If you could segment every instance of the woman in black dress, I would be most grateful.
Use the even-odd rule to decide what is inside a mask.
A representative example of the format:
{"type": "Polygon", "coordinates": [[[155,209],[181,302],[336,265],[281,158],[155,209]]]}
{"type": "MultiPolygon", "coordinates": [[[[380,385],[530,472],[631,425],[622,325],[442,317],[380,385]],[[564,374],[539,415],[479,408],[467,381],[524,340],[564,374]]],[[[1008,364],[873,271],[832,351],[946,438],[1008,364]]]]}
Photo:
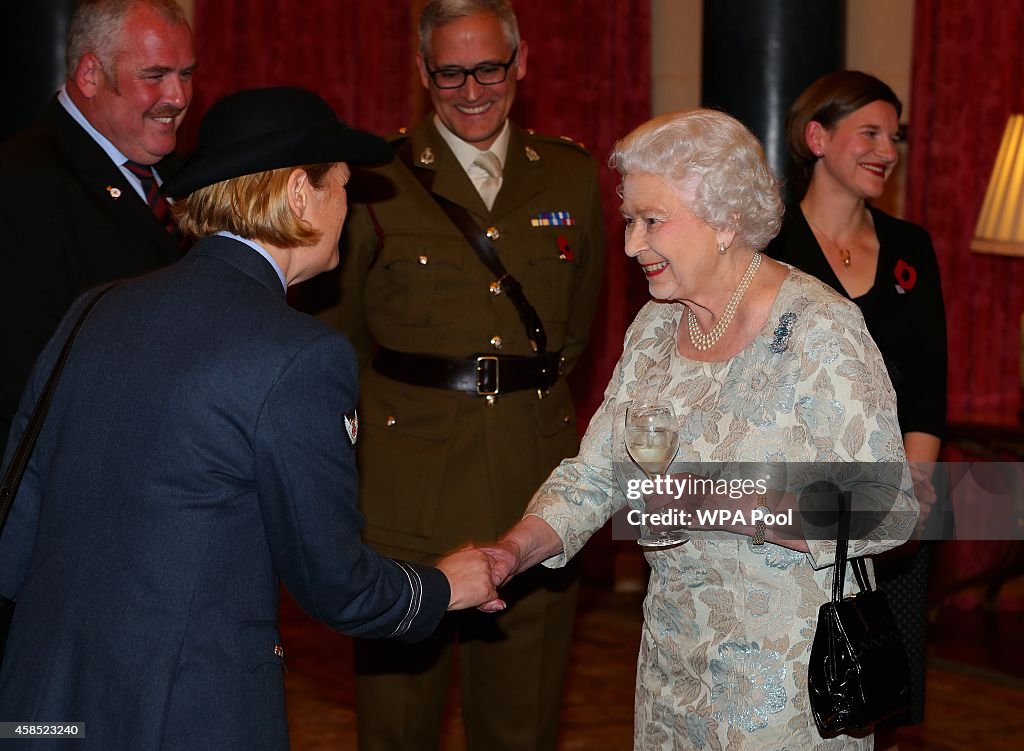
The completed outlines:
{"type": "MultiPolygon", "coordinates": [[[[782,230],[765,252],[815,276],[860,306],[869,330],[882,353],[897,395],[898,418],[921,507],[921,523],[930,529],[943,520],[928,517],[936,495],[931,479],[945,423],[947,354],[945,315],[937,261],[929,235],[922,227],[894,218],[869,204],[880,196],[897,160],[898,121],[903,106],[890,87],[872,76],[854,71],[840,71],[819,78],[795,100],[787,117],[787,140],[797,171],[790,182],[800,203],[788,207],[782,230]]],[[[916,724],[923,720],[927,580],[931,551],[927,544],[912,551],[897,549],[895,557],[876,568],[879,585],[886,590],[905,640],[911,667],[911,710],[892,724],[916,724]]],[[[895,747],[891,731],[877,734],[878,748],[895,747]]]]}

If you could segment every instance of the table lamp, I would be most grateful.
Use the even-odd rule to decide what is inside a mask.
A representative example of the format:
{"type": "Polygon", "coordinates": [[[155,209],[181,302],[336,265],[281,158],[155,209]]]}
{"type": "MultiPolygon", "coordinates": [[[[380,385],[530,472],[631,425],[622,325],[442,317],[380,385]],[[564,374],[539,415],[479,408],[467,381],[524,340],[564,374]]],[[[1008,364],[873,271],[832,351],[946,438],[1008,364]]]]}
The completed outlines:
{"type": "MultiPolygon", "coordinates": [[[[1004,132],[994,167],[991,174],[970,248],[975,252],[1010,256],[1024,256],[1024,114],[1011,114],[1004,132]]],[[[1020,368],[1021,398],[1019,414],[1024,423],[1024,315],[1021,322],[1020,368]]]]}

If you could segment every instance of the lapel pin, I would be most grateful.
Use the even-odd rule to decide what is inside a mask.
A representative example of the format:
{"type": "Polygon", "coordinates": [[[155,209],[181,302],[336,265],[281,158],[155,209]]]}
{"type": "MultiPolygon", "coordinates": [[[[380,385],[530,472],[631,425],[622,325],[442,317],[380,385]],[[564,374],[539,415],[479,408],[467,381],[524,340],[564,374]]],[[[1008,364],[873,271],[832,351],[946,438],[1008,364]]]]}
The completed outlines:
{"type": "Polygon", "coordinates": [[[118,188],[113,186],[107,185],[105,189],[114,200],[119,199],[121,195],[121,190],[118,188]]]}
{"type": "Polygon", "coordinates": [[[531,146],[525,146],[525,152],[526,156],[530,162],[535,162],[540,160],[540,156],[531,146]]]}
{"type": "Polygon", "coordinates": [[[419,158],[420,163],[424,165],[430,165],[434,163],[435,159],[434,153],[432,152],[431,148],[427,147],[421,154],[419,158]]]}

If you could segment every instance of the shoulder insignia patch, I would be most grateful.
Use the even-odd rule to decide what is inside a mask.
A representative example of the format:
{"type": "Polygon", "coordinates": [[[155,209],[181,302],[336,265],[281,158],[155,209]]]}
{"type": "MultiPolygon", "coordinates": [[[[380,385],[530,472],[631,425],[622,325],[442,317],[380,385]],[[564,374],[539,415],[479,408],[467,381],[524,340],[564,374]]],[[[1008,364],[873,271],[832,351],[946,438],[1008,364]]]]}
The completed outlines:
{"type": "Polygon", "coordinates": [[[358,428],[358,417],[357,410],[353,409],[351,412],[343,414],[343,421],[346,432],[352,445],[355,446],[357,442],[358,428]]]}

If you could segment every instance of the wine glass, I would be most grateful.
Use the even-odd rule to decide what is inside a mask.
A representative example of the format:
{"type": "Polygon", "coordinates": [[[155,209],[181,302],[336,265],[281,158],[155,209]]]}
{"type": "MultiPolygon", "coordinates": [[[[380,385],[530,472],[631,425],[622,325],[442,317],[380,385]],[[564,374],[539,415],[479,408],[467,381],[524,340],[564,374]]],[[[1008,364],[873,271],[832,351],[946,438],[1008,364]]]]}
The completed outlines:
{"type": "MultiPolygon", "coordinates": [[[[663,400],[648,401],[634,401],[627,407],[625,439],[626,449],[634,461],[649,479],[653,480],[659,475],[666,473],[678,449],[678,424],[671,402],[663,400]]],[[[651,529],[645,518],[637,544],[644,546],[661,547],[683,543],[690,539],[684,527],[665,528],[660,525],[657,531],[651,529]]]]}

